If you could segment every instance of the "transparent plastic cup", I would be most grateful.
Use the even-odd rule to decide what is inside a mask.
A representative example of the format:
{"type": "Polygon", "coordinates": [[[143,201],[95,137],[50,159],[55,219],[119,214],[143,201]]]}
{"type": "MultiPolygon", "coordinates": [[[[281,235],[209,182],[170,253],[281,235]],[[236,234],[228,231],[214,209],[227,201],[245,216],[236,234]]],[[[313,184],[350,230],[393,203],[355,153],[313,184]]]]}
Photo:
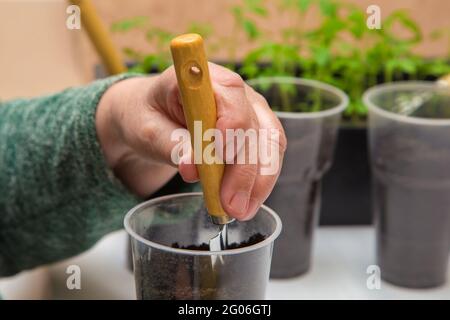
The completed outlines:
{"type": "Polygon", "coordinates": [[[332,86],[318,81],[287,77],[272,77],[249,80],[248,84],[265,97],[272,109],[274,109],[283,126],[288,142],[281,173],[273,191],[265,203],[279,214],[283,224],[283,231],[275,244],[271,274],[272,278],[287,278],[301,275],[309,270],[311,263],[312,244],[314,231],[318,221],[321,203],[321,182],[324,175],[331,167],[341,115],[348,104],[348,98],[344,92],[332,86]]]}
{"type": "Polygon", "coordinates": [[[377,258],[383,279],[396,285],[421,288],[438,286],[445,282],[448,268],[450,245],[450,92],[440,89],[433,82],[417,82],[399,82],[377,86],[368,90],[362,98],[369,109],[369,139],[373,186],[374,187],[373,210],[376,225],[377,245],[377,258]],[[401,111],[409,110],[409,114],[401,111]]]}
{"type": "Polygon", "coordinates": [[[218,226],[213,224],[205,209],[202,193],[185,193],[156,198],[141,204],[129,211],[125,218],[125,228],[131,239],[137,298],[142,299],[232,299],[237,300],[264,299],[270,271],[273,243],[281,231],[281,221],[274,211],[263,205],[252,220],[244,222],[235,221],[228,225],[228,239],[229,249],[221,251],[211,252],[208,246],[209,240],[218,233],[218,226]]]}

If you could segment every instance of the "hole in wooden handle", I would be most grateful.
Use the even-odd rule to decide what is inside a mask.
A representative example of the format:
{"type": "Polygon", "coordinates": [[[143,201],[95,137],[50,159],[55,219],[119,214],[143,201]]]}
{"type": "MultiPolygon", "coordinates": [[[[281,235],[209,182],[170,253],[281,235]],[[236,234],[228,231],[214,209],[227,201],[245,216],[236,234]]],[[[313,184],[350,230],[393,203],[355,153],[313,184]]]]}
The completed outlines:
{"type": "Polygon", "coordinates": [[[195,76],[197,76],[201,74],[201,71],[199,67],[197,66],[191,66],[190,69],[190,73],[194,75],[195,76]]]}
{"type": "Polygon", "coordinates": [[[199,64],[194,61],[189,61],[186,65],[184,69],[184,79],[188,87],[192,88],[196,88],[200,86],[202,82],[203,74],[203,73],[202,69],[199,64]]]}

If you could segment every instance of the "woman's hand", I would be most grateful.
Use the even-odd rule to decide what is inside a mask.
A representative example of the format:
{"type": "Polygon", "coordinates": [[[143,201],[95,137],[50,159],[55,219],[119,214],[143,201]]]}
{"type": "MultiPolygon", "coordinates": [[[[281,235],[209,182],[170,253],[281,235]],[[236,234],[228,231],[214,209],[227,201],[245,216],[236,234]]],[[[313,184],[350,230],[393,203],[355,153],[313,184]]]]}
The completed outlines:
{"type": "MultiPolygon", "coordinates": [[[[133,78],[116,83],[106,91],[99,104],[96,117],[96,123],[99,140],[108,164],[113,170],[118,178],[134,192],[141,196],[148,196],[164,185],[178,170],[185,181],[193,182],[198,180],[198,174],[195,166],[186,154],[177,166],[170,158],[174,149],[180,147],[179,141],[172,141],[171,136],[174,130],[186,127],[177,84],[174,68],[170,67],[160,75],[152,77],[133,78]]],[[[237,74],[210,62],[209,66],[217,107],[217,128],[225,135],[225,129],[258,129],[278,130],[279,138],[268,142],[276,145],[278,153],[269,155],[275,163],[276,170],[271,174],[265,175],[261,174],[261,164],[258,157],[258,163],[228,164],[231,159],[227,160],[221,188],[221,197],[222,205],[229,215],[240,220],[246,220],[252,218],[271,192],[279,174],[286,145],[286,138],[282,127],[276,116],[270,109],[264,98],[243,82],[237,74]]],[[[237,156],[235,151],[231,158],[237,156]]]]}

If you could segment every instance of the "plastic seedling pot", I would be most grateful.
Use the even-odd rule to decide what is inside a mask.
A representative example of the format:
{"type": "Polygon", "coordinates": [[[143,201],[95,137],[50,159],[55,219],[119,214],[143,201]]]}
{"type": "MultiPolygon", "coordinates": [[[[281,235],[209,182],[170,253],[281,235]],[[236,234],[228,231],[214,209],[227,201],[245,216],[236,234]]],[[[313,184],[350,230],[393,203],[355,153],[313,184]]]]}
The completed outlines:
{"type": "Polygon", "coordinates": [[[276,112],[284,128],[288,143],[280,176],[273,191],[265,203],[279,214],[284,226],[283,231],[275,245],[271,274],[272,278],[287,278],[300,275],[309,270],[311,262],[311,253],[314,229],[318,221],[321,202],[321,181],[324,174],[331,166],[341,114],[348,104],[348,97],[340,90],[332,86],[316,81],[296,78],[280,77],[249,80],[248,84],[265,97],[272,109],[281,111],[276,112]]]}
{"type": "Polygon", "coordinates": [[[281,220],[270,208],[263,206],[252,220],[244,222],[233,222],[228,225],[228,249],[211,253],[208,244],[210,239],[218,233],[217,225],[212,224],[204,206],[202,193],[185,193],[156,198],[141,204],[129,211],[125,218],[125,227],[131,239],[137,299],[264,299],[270,271],[273,243],[281,231],[281,220]]]}
{"type": "Polygon", "coordinates": [[[377,249],[377,258],[383,279],[396,285],[421,288],[438,286],[445,283],[450,249],[450,95],[438,89],[433,83],[423,82],[399,82],[377,86],[364,93],[364,103],[369,107],[369,141],[374,194],[373,209],[376,225],[377,249]],[[409,115],[402,115],[395,112],[398,108],[399,101],[413,101],[420,93],[431,91],[431,97],[424,102],[422,106],[409,115]]]}

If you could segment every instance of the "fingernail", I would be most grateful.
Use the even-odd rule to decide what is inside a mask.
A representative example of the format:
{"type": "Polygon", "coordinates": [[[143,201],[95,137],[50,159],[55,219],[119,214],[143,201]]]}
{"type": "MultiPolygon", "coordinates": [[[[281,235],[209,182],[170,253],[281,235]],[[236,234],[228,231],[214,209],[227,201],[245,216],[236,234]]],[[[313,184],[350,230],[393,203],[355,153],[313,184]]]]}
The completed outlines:
{"type": "Polygon", "coordinates": [[[243,217],[247,212],[249,200],[249,196],[248,193],[244,192],[239,192],[235,193],[231,200],[230,205],[232,209],[236,211],[239,216],[239,217],[243,217]]]}

